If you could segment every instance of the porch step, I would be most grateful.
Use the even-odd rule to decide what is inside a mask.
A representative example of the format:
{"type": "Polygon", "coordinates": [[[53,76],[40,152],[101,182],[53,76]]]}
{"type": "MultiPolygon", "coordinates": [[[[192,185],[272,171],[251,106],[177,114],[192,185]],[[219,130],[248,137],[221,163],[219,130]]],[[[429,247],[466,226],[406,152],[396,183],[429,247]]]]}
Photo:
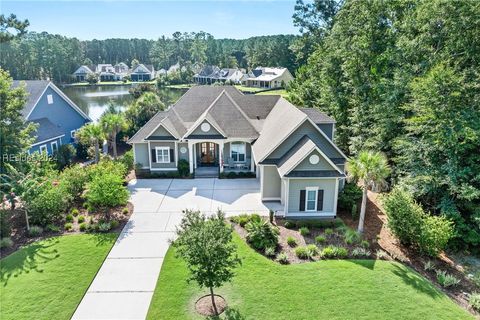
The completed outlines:
{"type": "Polygon", "coordinates": [[[195,175],[194,173],[195,178],[218,178],[218,167],[200,167],[195,170],[195,175]]]}

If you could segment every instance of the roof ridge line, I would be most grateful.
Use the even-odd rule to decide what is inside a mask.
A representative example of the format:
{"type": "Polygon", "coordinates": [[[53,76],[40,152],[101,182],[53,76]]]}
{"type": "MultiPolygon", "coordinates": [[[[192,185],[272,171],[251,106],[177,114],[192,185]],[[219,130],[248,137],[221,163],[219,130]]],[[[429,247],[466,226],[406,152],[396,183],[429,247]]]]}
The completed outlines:
{"type": "Polygon", "coordinates": [[[242,115],[252,127],[256,133],[260,134],[255,127],[248,116],[247,115],[227,92],[224,90],[225,93],[229,99],[240,112],[242,115]]]}

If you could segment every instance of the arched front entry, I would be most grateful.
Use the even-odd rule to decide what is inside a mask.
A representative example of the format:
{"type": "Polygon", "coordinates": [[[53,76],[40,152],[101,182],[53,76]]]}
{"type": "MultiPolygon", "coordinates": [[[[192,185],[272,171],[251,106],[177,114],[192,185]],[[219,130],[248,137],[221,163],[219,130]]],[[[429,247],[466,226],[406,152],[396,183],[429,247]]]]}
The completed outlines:
{"type": "Polygon", "coordinates": [[[219,157],[218,144],[213,142],[201,142],[197,144],[197,166],[203,167],[206,166],[218,166],[219,162],[219,157]]]}

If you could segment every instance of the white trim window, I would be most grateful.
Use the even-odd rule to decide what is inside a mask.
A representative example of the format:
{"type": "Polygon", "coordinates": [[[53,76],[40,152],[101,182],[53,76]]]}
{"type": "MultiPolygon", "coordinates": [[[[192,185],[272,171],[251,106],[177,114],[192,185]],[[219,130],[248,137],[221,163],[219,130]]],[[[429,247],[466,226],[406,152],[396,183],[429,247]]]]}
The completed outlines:
{"type": "Polygon", "coordinates": [[[53,141],[52,143],[51,141],[51,146],[52,154],[58,151],[58,145],[57,141],[53,141]]]}
{"type": "Polygon", "coordinates": [[[48,94],[47,97],[47,103],[49,104],[53,104],[53,96],[52,94],[48,94]]]}
{"type": "Polygon", "coordinates": [[[45,143],[44,145],[40,145],[39,148],[41,154],[46,153],[48,153],[47,146],[45,143]]]}
{"type": "Polygon", "coordinates": [[[72,130],[71,129],[70,134],[71,139],[75,140],[75,138],[76,130],[72,130]]]}
{"type": "Polygon", "coordinates": [[[155,147],[156,155],[156,163],[170,163],[170,148],[168,147],[155,147]]]}
{"type": "Polygon", "coordinates": [[[317,205],[318,191],[318,187],[308,187],[306,188],[305,199],[305,211],[309,211],[314,212],[312,211],[317,211],[317,205]]]}
{"type": "Polygon", "coordinates": [[[246,160],[246,146],[245,142],[232,142],[230,146],[230,156],[233,160],[235,162],[245,162],[246,160]]]}

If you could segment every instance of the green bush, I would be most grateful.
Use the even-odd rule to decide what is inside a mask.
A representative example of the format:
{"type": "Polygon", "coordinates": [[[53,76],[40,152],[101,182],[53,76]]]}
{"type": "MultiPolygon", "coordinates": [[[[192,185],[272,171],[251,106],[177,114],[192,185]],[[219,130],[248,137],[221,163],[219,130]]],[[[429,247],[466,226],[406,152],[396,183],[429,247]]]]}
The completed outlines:
{"type": "Polygon", "coordinates": [[[127,215],[129,214],[129,209],[126,207],[122,209],[122,214],[127,215]]]}
{"type": "Polygon", "coordinates": [[[359,187],[354,183],[346,183],[341,193],[339,194],[338,199],[338,206],[340,209],[349,210],[346,212],[350,211],[354,212],[353,211],[352,207],[358,203],[362,197],[362,189],[359,187]]]}
{"type": "Polygon", "coordinates": [[[376,255],[377,259],[388,260],[389,258],[389,257],[388,253],[380,249],[379,248],[376,252],[376,255]]]}
{"type": "Polygon", "coordinates": [[[55,155],[55,158],[58,169],[61,170],[65,168],[67,166],[71,164],[76,152],[75,148],[70,144],[62,144],[58,149],[58,150],[55,155]]]}
{"type": "Polygon", "coordinates": [[[64,224],[64,229],[67,231],[71,231],[73,228],[73,223],[69,222],[68,222],[64,224]]]}
{"type": "Polygon", "coordinates": [[[108,173],[106,172],[93,176],[92,180],[87,185],[87,189],[85,194],[85,198],[88,205],[94,208],[108,208],[126,204],[128,199],[128,192],[123,185],[123,178],[117,174],[112,172],[108,173]]]}
{"type": "Polygon", "coordinates": [[[319,251],[318,252],[318,248],[317,246],[313,244],[310,244],[306,246],[307,248],[308,253],[310,258],[312,258],[317,255],[318,255],[319,251]]]}
{"type": "Polygon", "coordinates": [[[424,263],[424,270],[426,271],[430,271],[435,270],[435,265],[432,261],[428,260],[428,261],[424,263]]]}
{"type": "Polygon", "coordinates": [[[43,229],[42,227],[33,225],[33,227],[32,225],[28,231],[28,235],[31,237],[35,237],[39,236],[43,233],[43,229]]]}
{"type": "Polygon", "coordinates": [[[10,237],[5,237],[0,239],[0,248],[9,248],[13,246],[13,242],[10,237]]]}
{"type": "Polygon", "coordinates": [[[73,222],[74,218],[73,215],[69,214],[68,214],[65,219],[66,222],[73,222]]]}
{"type": "Polygon", "coordinates": [[[288,229],[291,229],[295,227],[295,223],[291,221],[287,220],[284,224],[284,227],[288,229]]]}
{"type": "Polygon", "coordinates": [[[108,173],[115,175],[123,179],[126,175],[128,173],[127,168],[122,162],[118,161],[113,161],[108,159],[104,159],[97,164],[88,167],[89,182],[96,176],[102,176],[108,173]]]}
{"type": "Polygon", "coordinates": [[[277,228],[266,221],[260,220],[261,221],[253,220],[244,225],[247,232],[246,240],[252,245],[252,247],[258,250],[264,250],[268,247],[276,247],[278,243],[278,236],[279,232],[277,228]]]}
{"type": "Polygon", "coordinates": [[[233,217],[230,220],[235,223],[240,225],[241,227],[245,227],[246,224],[251,221],[259,222],[261,221],[261,217],[257,214],[250,214],[252,215],[245,214],[241,214],[241,215],[233,217]]]}
{"type": "Polygon", "coordinates": [[[326,230],[325,228],[324,234],[328,236],[333,234],[333,229],[329,228],[327,228],[326,230]]]}
{"type": "Polygon", "coordinates": [[[358,243],[361,241],[361,234],[354,230],[349,228],[345,233],[344,238],[345,238],[344,240],[346,244],[350,245],[358,243]]]}
{"type": "Polygon", "coordinates": [[[343,247],[331,246],[327,246],[321,251],[320,256],[324,258],[344,258],[348,255],[348,251],[347,249],[343,247]]]}
{"type": "Polygon", "coordinates": [[[286,253],[282,252],[283,253],[278,254],[277,259],[278,262],[282,264],[287,264],[289,263],[288,256],[286,253]]]}
{"type": "Polygon", "coordinates": [[[72,216],[77,217],[79,213],[79,210],[77,208],[73,208],[70,213],[71,213],[72,216]]]}
{"type": "Polygon", "coordinates": [[[48,224],[46,227],[46,230],[52,232],[60,232],[60,227],[56,225],[52,224],[48,224]]]}
{"type": "Polygon", "coordinates": [[[86,168],[82,167],[79,165],[75,165],[64,169],[60,174],[59,181],[59,185],[69,194],[72,199],[79,199],[84,191],[85,186],[88,181],[89,177],[86,168]]]}
{"type": "Polygon", "coordinates": [[[449,287],[457,285],[460,281],[460,280],[455,277],[454,276],[449,274],[444,271],[438,270],[437,273],[437,280],[440,285],[444,287],[449,287]]]}
{"type": "Polygon", "coordinates": [[[116,229],[119,225],[119,221],[115,220],[111,220],[113,221],[110,221],[110,225],[111,229],[116,229]]]}
{"type": "Polygon", "coordinates": [[[82,223],[80,223],[79,228],[80,231],[84,232],[88,230],[88,224],[84,222],[82,223]]]}
{"type": "Polygon", "coordinates": [[[83,223],[85,221],[85,217],[83,215],[79,215],[81,216],[78,216],[78,221],[77,219],[78,223],[83,223]]]}
{"type": "Polygon", "coordinates": [[[128,173],[130,171],[134,168],[134,158],[133,151],[132,149],[128,151],[123,155],[119,158],[119,160],[125,167],[128,173]]]}
{"type": "Polygon", "coordinates": [[[350,228],[345,225],[344,225],[337,227],[335,230],[338,234],[343,235],[345,235],[348,230],[350,230],[350,228]]]}
{"type": "Polygon", "coordinates": [[[269,247],[265,248],[265,255],[269,257],[274,257],[276,255],[276,251],[275,247],[269,247]]]}
{"type": "Polygon", "coordinates": [[[184,159],[180,159],[178,162],[177,168],[179,176],[182,177],[186,177],[190,176],[190,172],[189,163],[188,161],[184,159]]]}
{"type": "Polygon", "coordinates": [[[352,250],[352,256],[355,257],[369,257],[371,254],[372,253],[368,250],[362,247],[357,247],[352,250]]]}
{"type": "Polygon", "coordinates": [[[451,221],[443,217],[431,216],[424,212],[422,208],[417,204],[409,193],[396,187],[390,194],[385,197],[383,202],[388,218],[388,225],[394,235],[404,244],[417,246],[423,252],[431,256],[435,256],[447,246],[449,240],[453,237],[453,227],[451,221]]]}
{"type": "Polygon", "coordinates": [[[287,243],[290,247],[294,247],[297,246],[297,242],[295,238],[291,236],[288,236],[287,239],[287,243]]]}
{"type": "Polygon", "coordinates": [[[107,222],[102,222],[98,223],[96,227],[99,232],[107,232],[111,230],[111,224],[107,222]]]}
{"type": "Polygon", "coordinates": [[[354,220],[358,218],[358,207],[356,203],[352,205],[351,209],[351,213],[352,217],[354,220]]]}
{"type": "Polygon", "coordinates": [[[299,228],[299,231],[302,236],[305,236],[310,234],[310,230],[306,227],[303,227],[299,228]]]}
{"type": "Polygon", "coordinates": [[[295,248],[295,253],[298,258],[303,259],[309,259],[309,253],[306,247],[299,247],[295,248]]]}
{"type": "Polygon", "coordinates": [[[362,240],[360,243],[360,244],[363,248],[368,249],[370,247],[370,243],[366,240],[362,240]]]}
{"type": "Polygon", "coordinates": [[[469,303],[472,307],[474,309],[477,311],[480,311],[480,293],[473,293],[469,295],[469,303]]]}
{"type": "Polygon", "coordinates": [[[10,237],[11,233],[11,227],[9,219],[10,215],[9,211],[5,210],[0,210],[0,238],[9,237],[10,237]]]}
{"type": "Polygon", "coordinates": [[[319,244],[321,244],[325,243],[326,239],[324,236],[318,235],[320,236],[315,237],[315,242],[319,244]]]}

